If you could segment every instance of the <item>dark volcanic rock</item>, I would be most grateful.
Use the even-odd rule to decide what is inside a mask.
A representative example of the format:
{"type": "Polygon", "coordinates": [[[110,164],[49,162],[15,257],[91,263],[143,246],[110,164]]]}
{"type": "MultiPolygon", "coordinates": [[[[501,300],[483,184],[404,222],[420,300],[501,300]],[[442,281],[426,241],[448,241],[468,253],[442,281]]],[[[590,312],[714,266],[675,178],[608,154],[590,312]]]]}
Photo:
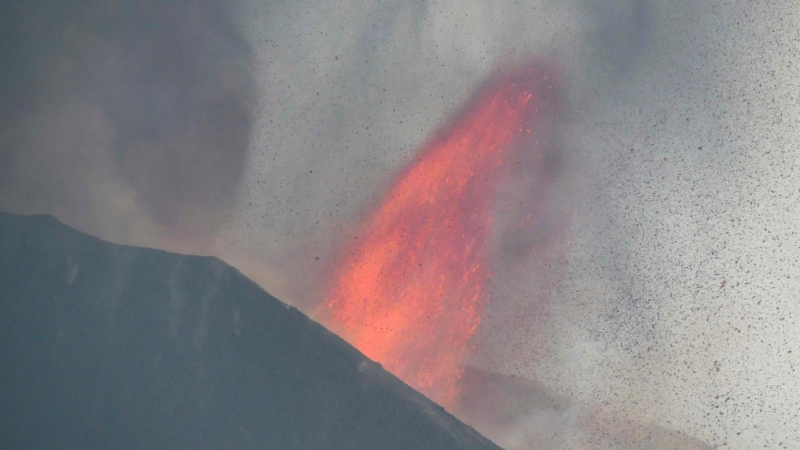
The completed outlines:
{"type": "Polygon", "coordinates": [[[0,213],[0,442],[8,449],[344,449],[495,449],[499,448],[367,359],[361,353],[296,310],[280,302],[232,268],[215,258],[178,255],[161,251],[110,244],[71,229],[49,216],[23,217],[0,213]]]}

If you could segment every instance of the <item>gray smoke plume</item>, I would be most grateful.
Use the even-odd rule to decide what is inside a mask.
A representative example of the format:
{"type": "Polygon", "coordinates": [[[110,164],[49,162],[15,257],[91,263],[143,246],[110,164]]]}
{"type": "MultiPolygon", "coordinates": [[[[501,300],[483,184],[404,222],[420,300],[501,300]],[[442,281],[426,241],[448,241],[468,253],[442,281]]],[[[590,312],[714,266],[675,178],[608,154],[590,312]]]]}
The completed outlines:
{"type": "Polygon", "coordinates": [[[221,215],[233,208],[247,161],[255,84],[250,69],[250,47],[230,18],[230,12],[215,2],[171,1],[113,2],[55,1],[27,2],[3,2],[3,77],[0,88],[4,95],[0,117],[2,133],[2,195],[5,208],[26,211],[55,211],[68,222],[123,241],[134,223],[171,235],[189,233],[193,240],[210,238],[218,229],[221,215]]]}

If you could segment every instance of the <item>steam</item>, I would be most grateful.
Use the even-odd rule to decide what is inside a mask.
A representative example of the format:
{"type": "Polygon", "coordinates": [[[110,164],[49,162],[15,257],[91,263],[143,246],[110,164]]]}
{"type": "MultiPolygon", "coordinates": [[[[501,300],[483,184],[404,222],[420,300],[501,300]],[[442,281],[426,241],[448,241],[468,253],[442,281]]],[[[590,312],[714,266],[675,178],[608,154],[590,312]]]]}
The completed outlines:
{"type": "Polygon", "coordinates": [[[641,0],[356,2],[179,2],[3,2],[0,12],[0,94],[0,210],[50,212],[78,228],[115,241],[217,255],[237,266],[276,295],[309,310],[321,299],[316,280],[344,231],[352,228],[424,141],[501,63],[542,55],[558,62],[568,89],[562,141],[556,151],[558,185],[541,206],[547,219],[528,235],[504,239],[510,252],[519,238],[544,250],[498,268],[472,363],[483,370],[532,379],[570,406],[531,413],[514,408],[516,429],[499,427],[485,416],[472,424],[511,448],[554,429],[561,431],[552,448],[579,448],[594,434],[637,436],[653,424],[694,436],[718,448],[743,449],[800,441],[795,370],[798,364],[796,281],[797,166],[796,39],[800,16],[790,0],[755,6],[747,2],[663,2],[641,0]]]}

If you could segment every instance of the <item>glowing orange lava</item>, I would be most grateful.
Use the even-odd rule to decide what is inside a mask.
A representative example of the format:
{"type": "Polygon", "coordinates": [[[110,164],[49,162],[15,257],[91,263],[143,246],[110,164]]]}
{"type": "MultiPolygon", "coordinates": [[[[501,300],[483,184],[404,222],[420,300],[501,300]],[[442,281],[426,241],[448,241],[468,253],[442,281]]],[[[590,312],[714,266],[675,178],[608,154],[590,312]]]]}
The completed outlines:
{"type": "Polygon", "coordinates": [[[458,394],[458,382],[463,371],[463,361],[487,300],[486,283],[491,274],[488,264],[493,221],[493,204],[496,194],[531,135],[531,128],[546,105],[551,81],[544,70],[531,66],[490,81],[472,100],[452,124],[435,135],[421,150],[411,165],[400,173],[383,198],[342,251],[330,282],[328,294],[318,315],[366,355],[413,387],[444,406],[451,406],[458,394]]]}

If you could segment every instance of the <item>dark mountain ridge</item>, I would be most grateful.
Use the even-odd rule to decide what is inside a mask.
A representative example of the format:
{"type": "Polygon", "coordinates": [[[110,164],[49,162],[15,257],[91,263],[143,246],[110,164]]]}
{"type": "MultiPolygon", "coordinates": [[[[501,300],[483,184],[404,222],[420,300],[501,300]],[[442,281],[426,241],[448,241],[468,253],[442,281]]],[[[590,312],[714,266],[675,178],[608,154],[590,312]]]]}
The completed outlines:
{"type": "Polygon", "coordinates": [[[50,216],[18,216],[0,212],[0,388],[0,439],[8,449],[306,449],[500,449],[488,440],[366,358],[360,352],[295,309],[277,300],[236,270],[216,258],[181,255],[108,243],[69,228],[50,216]]]}

